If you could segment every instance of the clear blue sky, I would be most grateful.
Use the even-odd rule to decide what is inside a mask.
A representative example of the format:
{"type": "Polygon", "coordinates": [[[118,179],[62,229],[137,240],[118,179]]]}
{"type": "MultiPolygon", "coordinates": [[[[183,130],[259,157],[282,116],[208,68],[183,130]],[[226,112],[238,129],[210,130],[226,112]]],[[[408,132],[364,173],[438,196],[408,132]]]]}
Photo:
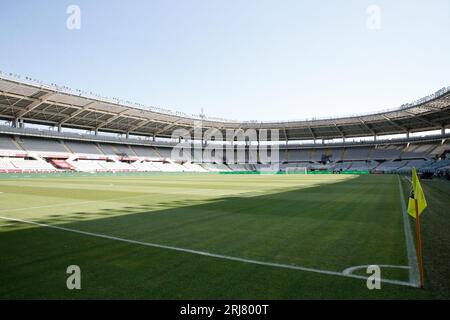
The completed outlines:
{"type": "Polygon", "coordinates": [[[204,107],[206,115],[246,120],[297,119],[369,112],[397,106],[428,94],[450,83],[450,0],[415,1],[407,0],[385,1],[344,1],[258,0],[148,0],[136,1],[89,0],[58,1],[50,0],[32,1],[2,0],[0,7],[0,70],[29,76],[48,82],[96,92],[100,94],[196,114],[204,107]],[[81,9],[81,30],[66,29],[66,7],[76,3],[81,9]],[[367,29],[367,6],[377,4],[381,10],[380,30],[367,29]]]}

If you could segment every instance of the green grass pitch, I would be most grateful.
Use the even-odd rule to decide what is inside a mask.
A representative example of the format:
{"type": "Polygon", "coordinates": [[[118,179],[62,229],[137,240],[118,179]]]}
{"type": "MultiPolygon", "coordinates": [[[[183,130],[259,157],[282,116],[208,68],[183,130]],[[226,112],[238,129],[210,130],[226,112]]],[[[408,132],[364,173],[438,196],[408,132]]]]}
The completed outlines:
{"type": "MultiPolygon", "coordinates": [[[[423,217],[423,235],[427,286],[425,290],[392,283],[382,283],[382,290],[368,290],[365,280],[340,275],[346,268],[370,264],[408,266],[399,184],[401,180],[406,197],[409,183],[395,175],[378,176],[330,175],[230,175],[208,174],[131,174],[127,175],[88,175],[16,177],[7,176],[0,179],[0,299],[22,298],[69,299],[138,299],[307,299],[449,298],[448,275],[450,218],[448,208],[450,201],[450,186],[444,181],[423,182],[430,206],[423,217]],[[81,269],[81,290],[67,290],[66,285],[66,267],[77,264],[81,269]],[[319,271],[291,269],[284,266],[295,266],[319,271]],[[43,225],[33,225],[22,221],[32,221],[43,225]],[[44,225],[58,226],[65,229],[50,228],[44,225]],[[273,264],[264,266],[251,261],[273,264]]],[[[408,269],[382,268],[382,278],[405,282],[409,282],[408,269]]],[[[365,269],[356,269],[352,275],[366,276],[365,269]]]]}

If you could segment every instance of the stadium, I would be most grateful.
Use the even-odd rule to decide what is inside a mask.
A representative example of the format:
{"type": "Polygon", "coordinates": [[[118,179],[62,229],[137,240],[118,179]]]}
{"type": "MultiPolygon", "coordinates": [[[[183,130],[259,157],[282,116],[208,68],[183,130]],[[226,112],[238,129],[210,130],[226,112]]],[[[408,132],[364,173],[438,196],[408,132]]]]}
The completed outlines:
{"type": "MultiPolygon", "coordinates": [[[[424,173],[447,176],[450,168],[450,135],[446,130],[450,124],[450,88],[444,88],[431,95],[390,111],[344,118],[276,123],[240,123],[203,119],[91,97],[62,88],[2,74],[0,117],[6,122],[1,127],[0,162],[2,202],[2,236],[7,259],[1,264],[11,275],[4,292],[18,294],[13,269],[18,273],[17,259],[26,260],[42,255],[50,268],[63,257],[101,265],[105,277],[97,280],[102,287],[123,268],[130,268],[135,276],[149,268],[161,276],[166,270],[154,260],[169,260],[173,272],[185,276],[195,268],[200,270],[200,280],[188,277],[189,289],[180,289],[174,282],[180,276],[164,278],[164,285],[176,286],[176,290],[164,292],[158,283],[150,294],[147,287],[131,292],[121,291],[128,296],[159,298],[322,298],[379,297],[365,288],[364,266],[378,264],[384,266],[386,288],[381,295],[390,298],[426,298],[430,291],[417,290],[416,262],[408,253],[415,248],[403,231],[405,222],[402,218],[409,189],[407,177],[413,167],[424,173]],[[232,146],[232,152],[245,151],[244,161],[229,163],[206,158],[199,162],[178,161],[170,157],[177,142],[170,139],[170,130],[182,128],[192,132],[195,121],[202,121],[204,131],[208,128],[273,129],[279,129],[279,158],[269,163],[248,164],[251,140],[232,146]],[[252,273],[255,283],[245,283],[247,289],[238,293],[234,288],[215,290],[229,281],[241,281],[252,273]],[[299,289],[286,291],[285,277],[308,284],[310,291],[299,289]],[[277,286],[259,291],[261,276],[273,278],[277,286]],[[345,292],[322,292],[330,283],[348,288],[345,292]],[[136,255],[139,260],[114,255],[116,250],[136,255]],[[371,141],[347,142],[347,138],[372,136],[371,141]],[[220,278],[212,286],[202,287],[203,281],[210,281],[214,273],[220,278]],[[87,259],[94,247],[102,251],[92,262],[87,259]],[[63,128],[88,130],[91,134],[64,132],[63,128]],[[410,134],[437,130],[441,133],[414,137],[410,134]],[[14,238],[25,238],[36,247],[16,242],[14,238]],[[29,253],[19,257],[8,250],[29,253]],[[382,251],[366,252],[378,246],[384,247],[382,251]],[[403,138],[382,138],[403,133],[403,138]],[[40,240],[45,242],[45,250],[38,249],[40,240]],[[237,274],[234,280],[224,274],[237,274]]],[[[448,201],[448,181],[425,181],[426,190],[435,198],[432,210],[445,212],[448,201]]],[[[216,141],[192,141],[193,148],[204,149],[216,141]]],[[[43,287],[49,291],[34,294],[64,296],[64,291],[43,287]]],[[[101,292],[87,290],[87,297],[101,298],[101,292]]],[[[429,283],[439,283],[442,278],[429,276],[429,283]]],[[[433,253],[425,251],[425,255],[432,264],[433,253]]],[[[446,222],[437,220],[437,228],[444,228],[446,222]]],[[[446,244],[437,239],[439,245],[447,252],[446,244]]],[[[222,141],[219,148],[231,148],[222,141]]]]}
{"type": "MultiPolygon", "coordinates": [[[[236,120],[191,113],[185,109],[155,107],[121,98],[108,97],[96,93],[88,86],[107,87],[107,72],[102,83],[97,82],[94,69],[90,75],[76,79],[88,88],[76,89],[0,70],[0,300],[33,299],[263,300],[336,299],[450,299],[450,91],[450,87],[436,88],[424,97],[406,98],[400,106],[379,107],[379,111],[348,115],[340,109],[347,101],[327,100],[341,115],[297,120],[283,108],[270,110],[282,120],[236,120]]],[[[34,73],[53,74],[38,64],[57,65],[61,57],[57,51],[55,61],[46,56],[33,57],[34,73]]],[[[114,78],[113,92],[119,87],[139,95],[128,88],[143,81],[136,76],[136,84],[114,78]]],[[[77,82],[72,72],[52,71],[70,82],[77,82]]],[[[300,112],[320,112],[320,103],[300,112]]],[[[104,57],[99,54],[96,59],[86,58],[100,65],[104,57]]],[[[380,92],[366,98],[368,107],[380,92]]],[[[169,79],[169,97],[176,79],[169,79]]],[[[249,107],[256,119],[260,111],[249,107]]],[[[323,76],[314,72],[307,75],[312,78],[323,76]]],[[[132,57],[124,63],[132,69],[132,57]]],[[[136,44],[132,52],[143,48],[136,44]]],[[[183,71],[174,67],[177,76],[183,71]]]]}

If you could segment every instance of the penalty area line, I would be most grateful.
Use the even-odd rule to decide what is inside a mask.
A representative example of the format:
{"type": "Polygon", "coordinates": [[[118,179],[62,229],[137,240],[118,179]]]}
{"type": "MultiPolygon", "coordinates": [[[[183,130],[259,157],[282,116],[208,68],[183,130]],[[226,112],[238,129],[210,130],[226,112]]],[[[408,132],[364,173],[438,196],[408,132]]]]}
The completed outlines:
{"type": "MultiPolygon", "coordinates": [[[[0,216],[0,219],[28,224],[53,229],[94,237],[144,246],[181,252],[216,258],[226,260],[271,267],[309,272],[334,276],[357,279],[367,280],[367,277],[355,275],[345,271],[341,272],[311,268],[295,265],[267,262],[218,254],[208,252],[159,244],[134,240],[97,233],[90,232],[64,227],[37,222],[34,221],[2,216],[0,216]]],[[[390,284],[414,287],[414,285],[409,282],[387,279],[381,279],[381,282],[390,284]]]]}

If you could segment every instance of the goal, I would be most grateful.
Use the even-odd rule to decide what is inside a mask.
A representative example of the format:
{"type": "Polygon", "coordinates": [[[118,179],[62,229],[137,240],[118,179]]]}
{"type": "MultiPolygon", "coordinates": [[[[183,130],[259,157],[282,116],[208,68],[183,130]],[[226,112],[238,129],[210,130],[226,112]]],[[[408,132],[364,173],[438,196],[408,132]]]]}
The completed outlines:
{"type": "Polygon", "coordinates": [[[306,167],[286,167],[285,172],[287,174],[307,174],[308,172],[306,167]]]}

